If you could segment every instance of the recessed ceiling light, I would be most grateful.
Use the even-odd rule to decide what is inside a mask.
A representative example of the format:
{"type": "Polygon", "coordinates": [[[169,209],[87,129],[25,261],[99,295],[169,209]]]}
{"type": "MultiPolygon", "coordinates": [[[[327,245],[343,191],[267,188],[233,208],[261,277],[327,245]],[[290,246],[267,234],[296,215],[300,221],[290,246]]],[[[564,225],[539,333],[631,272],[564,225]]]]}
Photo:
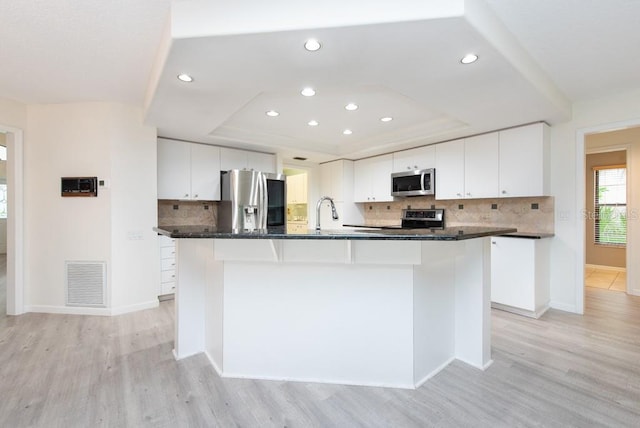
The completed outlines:
{"type": "Polygon", "coordinates": [[[308,123],[309,126],[318,126],[319,124],[319,122],[315,120],[310,120],[308,123]]]}
{"type": "Polygon", "coordinates": [[[344,135],[351,135],[353,132],[349,129],[345,129],[343,132],[344,135]]]}
{"type": "Polygon", "coordinates": [[[279,116],[279,112],[272,110],[270,110],[265,113],[265,114],[270,117],[275,117],[279,116]]]}
{"type": "Polygon", "coordinates": [[[353,111],[357,110],[359,106],[357,104],[353,103],[350,103],[345,106],[345,109],[349,111],[353,111]]]}
{"type": "Polygon", "coordinates": [[[178,79],[184,82],[193,82],[194,79],[189,75],[187,74],[182,73],[177,76],[178,79]]]}
{"type": "Polygon", "coordinates": [[[302,95],[308,97],[314,96],[316,93],[314,89],[313,88],[307,87],[308,88],[304,88],[301,92],[302,95]]]}
{"type": "Polygon", "coordinates": [[[459,61],[464,64],[469,64],[474,62],[478,60],[478,56],[474,54],[471,53],[466,55],[459,61]]]}
{"type": "Polygon", "coordinates": [[[315,39],[310,39],[305,42],[304,46],[306,50],[313,52],[318,50],[322,47],[319,41],[315,39]]]}
{"type": "Polygon", "coordinates": [[[393,120],[393,118],[391,117],[383,117],[379,120],[382,122],[389,122],[393,120]]]}

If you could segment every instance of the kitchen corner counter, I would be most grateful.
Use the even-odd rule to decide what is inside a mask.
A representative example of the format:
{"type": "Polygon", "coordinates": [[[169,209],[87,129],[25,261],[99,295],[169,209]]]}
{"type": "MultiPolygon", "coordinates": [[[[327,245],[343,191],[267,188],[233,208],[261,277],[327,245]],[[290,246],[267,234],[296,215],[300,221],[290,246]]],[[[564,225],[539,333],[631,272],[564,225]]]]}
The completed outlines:
{"type": "Polygon", "coordinates": [[[153,228],[158,233],[172,238],[228,239],[273,239],[278,240],[282,239],[305,240],[387,240],[420,241],[454,241],[509,234],[518,231],[514,228],[482,227],[471,226],[451,227],[443,229],[370,229],[359,228],[339,230],[324,230],[318,231],[311,229],[301,232],[287,232],[285,228],[265,231],[243,232],[234,232],[230,230],[220,230],[214,227],[181,225],[183,226],[164,226],[153,228]]]}
{"type": "Polygon", "coordinates": [[[456,358],[483,371],[491,364],[490,291],[491,236],[514,232],[512,228],[472,227],[453,227],[445,229],[389,229],[307,230],[302,233],[288,233],[284,230],[236,234],[209,226],[158,226],[156,232],[176,239],[175,358],[182,359],[201,352],[206,353],[215,370],[223,377],[307,381],[406,388],[417,388],[456,358]]]}

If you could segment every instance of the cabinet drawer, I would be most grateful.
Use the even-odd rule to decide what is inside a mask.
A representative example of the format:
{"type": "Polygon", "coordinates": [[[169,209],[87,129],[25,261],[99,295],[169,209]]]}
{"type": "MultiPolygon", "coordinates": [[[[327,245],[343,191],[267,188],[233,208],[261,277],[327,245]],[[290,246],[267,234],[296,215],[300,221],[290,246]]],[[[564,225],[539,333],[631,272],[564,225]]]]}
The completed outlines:
{"type": "Polygon", "coordinates": [[[162,295],[171,294],[175,293],[175,283],[163,283],[161,286],[161,293],[162,295]]]}
{"type": "Polygon", "coordinates": [[[161,270],[163,271],[170,270],[174,270],[175,268],[175,259],[176,258],[172,257],[170,258],[162,259],[161,262],[161,270]]]}
{"type": "Polygon", "coordinates": [[[175,272],[176,271],[172,270],[161,271],[161,281],[162,283],[171,282],[175,282],[175,272]]]}
{"type": "Polygon", "coordinates": [[[171,259],[171,258],[175,259],[175,247],[162,247],[160,250],[161,258],[164,259],[171,259]]]}

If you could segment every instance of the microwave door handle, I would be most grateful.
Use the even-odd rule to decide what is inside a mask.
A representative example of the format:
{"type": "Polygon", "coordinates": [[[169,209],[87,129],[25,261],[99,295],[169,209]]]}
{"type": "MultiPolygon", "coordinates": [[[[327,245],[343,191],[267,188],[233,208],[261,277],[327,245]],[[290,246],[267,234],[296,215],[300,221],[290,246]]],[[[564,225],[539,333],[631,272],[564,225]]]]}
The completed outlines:
{"type": "Polygon", "coordinates": [[[427,190],[425,184],[425,179],[427,174],[424,172],[422,174],[421,172],[420,184],[422,192],[427,190]]]}

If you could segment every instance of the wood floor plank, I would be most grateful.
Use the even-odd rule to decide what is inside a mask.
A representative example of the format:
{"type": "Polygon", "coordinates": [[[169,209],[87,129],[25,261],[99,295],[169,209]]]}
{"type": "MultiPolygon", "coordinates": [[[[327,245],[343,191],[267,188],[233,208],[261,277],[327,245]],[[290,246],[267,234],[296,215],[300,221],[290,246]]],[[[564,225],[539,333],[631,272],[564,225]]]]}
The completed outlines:
{"type": "Polygon", "coordinates": [[[116,317],[28,314],[17,317],[0,316],[0,427],[324,427],[567,427],[640,427],[640,298],[613,291],[586,288],[586,314],[582,316],[551,310],[537,320],[497,310],[492,311],[493,365],[483,372],[456,361],[416,390],[219,378],[203,354],[175,362],[172,355],[174,314],[171,300],[161,303],[159,308],[116,317]]]}

